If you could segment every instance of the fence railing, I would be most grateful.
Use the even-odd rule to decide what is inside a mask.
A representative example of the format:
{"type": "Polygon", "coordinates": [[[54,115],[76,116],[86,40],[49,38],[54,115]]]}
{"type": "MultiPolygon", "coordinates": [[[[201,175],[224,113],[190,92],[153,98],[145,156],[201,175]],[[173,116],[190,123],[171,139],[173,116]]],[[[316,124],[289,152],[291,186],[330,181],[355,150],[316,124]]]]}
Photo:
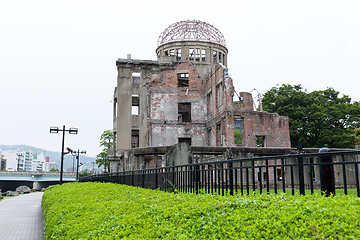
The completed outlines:
{"type": "Polygon", "coordinates": [[[92,181],[109,182],[124,184],[146,188],[185,192],[199,193],[200,192],[208,193],[229,194],[239,193],[243,194],[271,192],[275,193],[284,192],[288,192],[293,195],[297,192],[300,194],[313,193],[317,191],[328,195],[337,193],[349,194],[349,191],[360,198],[359,171],[359,159],[360,151],[344,151],[342,152],[330,152],[311,154],[305,154],[287,155],[264,157],[241,159],[230,159],[223,161],[196,163],[184,165],[170,166],[147,169],[101,174],[80,178],[80,182],[92,181]]]}

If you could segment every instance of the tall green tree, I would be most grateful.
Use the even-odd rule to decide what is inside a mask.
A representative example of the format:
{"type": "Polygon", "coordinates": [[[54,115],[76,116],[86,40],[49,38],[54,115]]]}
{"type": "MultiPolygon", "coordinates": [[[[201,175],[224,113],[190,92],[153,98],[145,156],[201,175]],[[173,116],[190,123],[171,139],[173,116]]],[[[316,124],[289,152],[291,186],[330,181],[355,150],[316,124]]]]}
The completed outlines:
{"type": "Polygon", "coordinates": [[[304,147],[322,147],[345,148],[354,148],[358,134],[356,129],[360,127],[360,106],[359,102],[351,103],[351,98],[346,95],[339,97],[339,93],[332,88],[327,88],[326,90],[314,91],[309,93],[299,85],[294,85],[284,84],[281,87],[277,86],[265,93],[262,103],[264,111],[272,112],[276,112],[281,115],[289,117],[290,138],[292,146],[295,148],[299,140],[304,147]]]}
{"type": "Polygon", "coordinates": [[[113,132],[110,130],[105,130],[100,137],[100,147],[104,147],[102,151],[95,157],[97,157],[96,162],[98,166],[99,167],[103,166],[105,170],[105,171],[110,172],[110,163],[108,159],[107,154],[108,150],[114,149],[113,148],[113,132]]]}

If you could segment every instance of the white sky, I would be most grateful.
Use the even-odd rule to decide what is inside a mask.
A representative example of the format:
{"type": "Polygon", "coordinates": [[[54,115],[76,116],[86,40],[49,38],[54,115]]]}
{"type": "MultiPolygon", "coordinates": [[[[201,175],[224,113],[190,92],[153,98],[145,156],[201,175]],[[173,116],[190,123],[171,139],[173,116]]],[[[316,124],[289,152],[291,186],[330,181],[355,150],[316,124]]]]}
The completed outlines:
{"type": "Polygon", "coordinates": [[[0,144],[25,144],[53,151],[61,151],[61,133],[56,135],[48,133],[50,126],[78,127],[79,135],[66,134],[65,145],[75,149],[86,150],[89,156],[94,156],[100,151],[99,138],[104,129],[112,129],[112,97],[117,75],[115,61],[119,58],[126,58],[126,54],[132,54],[132,58],[156,60],[155,51],[158,37],[163,30],[173,23],[189,19],[201,20],[211,24],[222,32],[227,42],[229,75],[233,78],[236,91],[250,92],[254,87],[263,94],[277,84],[302,84],[308,91],[323,90],[329,86],[343,94],[349,95],[354,101],[360,101],[360,1],[340,1],[318,0],[280,1],[276,0],[216,1],[164,1],[64,0],[60,1],[15,0],[1,2],[0,11],[0,144]]]}

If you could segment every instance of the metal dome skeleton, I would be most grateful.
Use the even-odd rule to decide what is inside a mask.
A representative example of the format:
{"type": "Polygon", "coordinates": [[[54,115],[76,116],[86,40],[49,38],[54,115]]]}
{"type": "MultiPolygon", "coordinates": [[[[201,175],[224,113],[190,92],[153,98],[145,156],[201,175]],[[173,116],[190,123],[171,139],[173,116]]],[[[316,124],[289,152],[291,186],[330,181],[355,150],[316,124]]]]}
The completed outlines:
{"type": "Polygon", "coordinates": [[[162,32],[159,37],[157,45],[158,47],[162,45],[170,42],[185,41],[203,41],[215,43],[219,44],[226,47],[225,39],[221,32],[217,29],[208,23],[197,20],[189,20],[185,21],[181,21],[171,25],[162,32]]]}

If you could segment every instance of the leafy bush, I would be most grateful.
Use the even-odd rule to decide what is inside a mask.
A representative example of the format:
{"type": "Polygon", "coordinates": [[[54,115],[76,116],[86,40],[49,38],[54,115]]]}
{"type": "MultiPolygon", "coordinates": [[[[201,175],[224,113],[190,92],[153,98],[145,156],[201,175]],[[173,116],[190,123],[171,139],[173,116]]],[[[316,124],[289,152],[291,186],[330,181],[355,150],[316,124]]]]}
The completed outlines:
{"type": "Polygon", "coordinates": [[[69,183],[48,188],[44,194],[42,204],[44,216],[46,239],[142,239],[147,238],[170,239],[295,239],[312,238],[321,239],[360,238],[360,202],[359,198],[347,196],[324,197],[318,194],[302,196],[289,196],[272,194],[236,196],[223,196],[207,194],[197,194],[168,193],[157,190],[144,189],[109,183],[69,183]]]}

